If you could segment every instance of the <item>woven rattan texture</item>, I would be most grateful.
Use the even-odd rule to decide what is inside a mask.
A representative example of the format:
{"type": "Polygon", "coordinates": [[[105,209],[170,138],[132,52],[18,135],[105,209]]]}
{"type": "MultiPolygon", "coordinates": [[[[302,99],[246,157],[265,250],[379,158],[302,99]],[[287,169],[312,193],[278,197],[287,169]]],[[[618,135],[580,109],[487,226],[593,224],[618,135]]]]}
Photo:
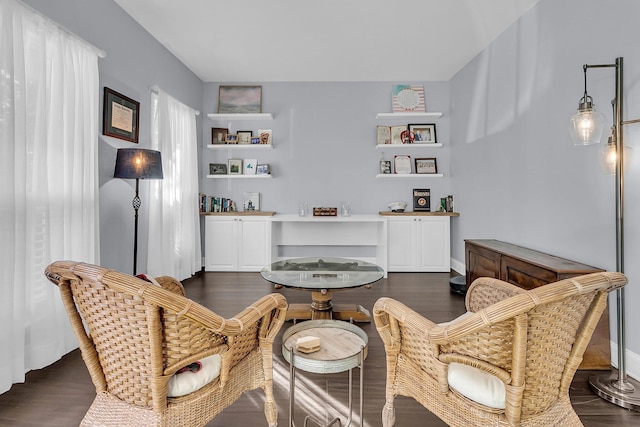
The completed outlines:
{"type": "Polygon", "coordinates": [[[627,278],[619,273],[595,273],[550,284],[528,291],[495,279],[478,278],[469,290],[466,299],[467,309],[473,314],[442,325],[437,325],[398,301],[383,297],[376,302],[373,312],[377,329],[384,343],[387,360],[386,403],[383,411],[383,426],[391,427],[395,421],[394,396],[401,395],[412,397],[451,426],[582,426],[570,403],[568,388],[595,327],[606,305],[607,293],[626,284],[627,278]],[[472,401],[450,389],[447,383],[447,365],[452,362],[463,363],[490,373],[504,382],[506,393],[506,409],[502,410],[487,407],[472,401]]]}
{"type": "Polygon", "coordinates": [[[45,271],[46,276],[60,288],[62,299],[79,342],[83,357],[97,391],[97,396],[81,424],[89,426],[203,426],[246,391],[261,387],[265,394],[264,406],[268,424],[275,427],[277,421],[277,412],[273,395],[273,342],[284,321],[287,306],[285,298],[280,293],[264,296],[230,319],[224,319],[202,306],[184,297],[184,289],[178,281],[168,277],[158,278],[158,286],[128,275],[87,264],[62,261],[51,264],[45,271]],[[220,354],[222,362],[219,378],[195,392],[176,398],[167,398],[167,384],[171,376],[183,366],[210,354],[220,354]]]}

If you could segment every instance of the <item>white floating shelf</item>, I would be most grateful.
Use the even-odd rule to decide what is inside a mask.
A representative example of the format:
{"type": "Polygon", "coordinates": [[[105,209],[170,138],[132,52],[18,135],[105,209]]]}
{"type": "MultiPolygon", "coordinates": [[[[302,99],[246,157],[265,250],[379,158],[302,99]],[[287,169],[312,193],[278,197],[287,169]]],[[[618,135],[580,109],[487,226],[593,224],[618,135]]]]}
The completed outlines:
{"type": "Polygon", "coordinates": [[[418,174],[412,173],[410,174],[378,174],[377,173],[376,178],[385,178],[396,179],[407,178],[441,178],[445,176],[442,174],[418,174]]]}
{"type": "Polygon", "coordinates": [[[411,144],[380,144],[376,145],[376,149],[402,149],[423,148],[432,148],[441,147],[444,145],[441,143],[415,143],[411,144]]]}
{"type": "Polygon", "coordinates": [[[208,118],[215,121],[222,121],[245,120],[273,120],[273,115],[270,113],[244,113],[246,114],[239,113],[235,114],[227,113],[211,113],[207,114],[208,118]]]}
{"type": "Polygon", "coordinates": [[[264,174],[248,175],[240,174],[236,175],[228,174],[216,174],[212,175],[210,174],[205,177],[216,179],[268,179],[272,178],[272,174],[264,174]]]}
{"type": "Polygon", "coordinates": [[[441,112],[403,112],[401,113],[377,113],[376,118],[377,119],[403,118],[437,118],[442,117],[443,113],[441,112]]]}
{"type": "Polygon", "coordinates": [[[207,148],[215,150],[221,150],[242,149],[272,149],[274,145],[270,144],[207,144],[207,148]]]}

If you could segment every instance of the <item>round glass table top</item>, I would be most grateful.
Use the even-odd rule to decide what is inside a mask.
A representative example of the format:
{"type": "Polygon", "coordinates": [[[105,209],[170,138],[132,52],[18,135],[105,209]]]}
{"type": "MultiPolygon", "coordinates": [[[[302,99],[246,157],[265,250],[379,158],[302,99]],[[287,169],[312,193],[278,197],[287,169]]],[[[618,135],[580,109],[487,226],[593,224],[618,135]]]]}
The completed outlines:
{"type": "Polygon", "coordinates": [[[307,258],[296,258],[279,261],[265,267],[261,271],[262,277],[269,281],[286,287],[307,289],[311,290],[318,289],[343,289],[363,286],[380,280],[384,274],[383,269],[375,264],[353,259],[329,257],[309,257],[307,258]]]}

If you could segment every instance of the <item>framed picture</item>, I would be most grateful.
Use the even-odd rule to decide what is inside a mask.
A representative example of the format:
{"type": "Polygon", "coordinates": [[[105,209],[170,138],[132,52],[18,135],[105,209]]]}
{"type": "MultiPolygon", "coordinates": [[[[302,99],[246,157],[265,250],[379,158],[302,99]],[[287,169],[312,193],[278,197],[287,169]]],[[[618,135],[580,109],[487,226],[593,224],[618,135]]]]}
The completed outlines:
{"type": "Polygon", "coordinates": [[[271,145],[272,143],[272,130],[267,130],[261,129],[257,131],[260,139],[260,144],[264,144],[271,145]]]}
{"type": "Polygon", "coordinates": [[[382,126],[378,125],[377,128],[377,145],[382,145],[391,144],[391,127],[389,126],[382,126]]]}
{"type": "Polygon", "coordinates": [[[393,112],[422,112],[426,111],[425,106],[425,100],[424,87],[421,85],[392,85],[392,106],[393,112]]]}
{"type": "Polygon", "coordinates": [[[218,109],[218,113],[242,114],[261,113],[261,104],[262,86],[219,86],[218,109]]]}
{"type": "Polygon", "coordinates": [[[430,189],[413,189],[413,211],[430,211],[430,189]]]}
{"type": "Polygon", "coordinates": [[[250,175],[255,175],[256,173],[257,163],[257,159],[244,159],[243,162],[243,166],[244,166],[243,170],[243,174],[250,175]]]}
{"type": "Polygon", "coordinates": [[[380,163],[380,173],[383,174],[391,174],[391,161],[387,160],[381,160],[380,163]]]}
{"type": "Polygon", "coordinates": [[[256,192],[244,192],[244,200],[243,207],[245,212],[256,211],[260,211],[260,193],[256,192]]]}
{"type": "Polygon", "coordinates": [[[255,137],[252,136],[251,139],[251,144],[260,144],[261,142],[260,138],[259,136],[255,137]]]}
{"type": "Polygon", "coordinates": [[[242,159],[228,159],[228,174],[231,175],[238,175],[242,174],[243,170],[243,163],[242,159]]]}
{"type": "Polygon", "coordinates": [[[258,164],[256,168],[256,174],[261,175],[270,174],[270,165],[268,164],[258,164]]]}
{"type": "Polygon", "coordinates": [[[107,87],[104,87],[103,112],[103,134],[135,143],[138,143],[139,133],[139,102],[125,96],[107,87]]]}
{"type": "Polygon", "coordinates": [[[209,166],[209,174],[212,175],[223,174],[227,174],[227,165],[225,164],[210,163],[209,166]]]}
{"type": "Polygon", "coordinates": [[[395,174],[411,174],[411,160],[410,156],[406,155],[394,155],[394,170],[395,174]]]}
{"type": "Polygon", "coordinates": [[[229,130],[226,128],[216,128],[212,127],[211,130],[211,144],[225,144],[226,142],[226,135],[228,134],[229,130]]]}
{"type": "Polygon", "coordinates": [[[406,131],[407,130],[407,126],[405,125],[401,125],[403,126],[392,126],[390,127],[391,133],[391,144],[401,144],[403,143],[402,138],[402,133],[406,131]]]}
{"type": "Polygon", "coordinates": [[[408,126],[410,131],[414,134],[414,143],[437,143],[436,132],[436,124],[409,124],[408,126]]]}
{"type": "Polygon", "coordinates": [[[421,174],[437,174],[437,165],[436,158],[415,158],[415,167],[416,173],[421,174]]]}
{"type": "Polygon", "coordinates": [[[251,144],[252,132],[253,131],[237,131],[238,143],[238,144],[247,145],[251,144]]]}
{"type": "Polygon", "coordinates": [[[225,143],[228,144],[238,144],[238,138],[237,134],[226,134],[225,139],[225,143]]]}

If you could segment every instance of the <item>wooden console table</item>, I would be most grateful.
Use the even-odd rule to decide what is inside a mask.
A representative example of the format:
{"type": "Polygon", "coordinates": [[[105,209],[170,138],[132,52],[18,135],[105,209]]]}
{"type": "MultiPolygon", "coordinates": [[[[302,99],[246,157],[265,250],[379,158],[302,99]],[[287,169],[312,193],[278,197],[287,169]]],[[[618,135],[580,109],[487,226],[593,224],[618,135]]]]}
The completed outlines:
{"type": "MultiPolygon", "coordinates": [[[[477,277],[491,277],[505,281],[525,289],[530,289],[560,280],[576,276],[603,271],[602,269],[579,263],[497,240],[465,240],[466,284],[467,289],[477,277]]],[[[584,354],[583,361],[579,367],[583,370],[609,370],[611,366],[609,325],[609,312],[606,308],[593,334],[591,341],[584,354]]]]}

